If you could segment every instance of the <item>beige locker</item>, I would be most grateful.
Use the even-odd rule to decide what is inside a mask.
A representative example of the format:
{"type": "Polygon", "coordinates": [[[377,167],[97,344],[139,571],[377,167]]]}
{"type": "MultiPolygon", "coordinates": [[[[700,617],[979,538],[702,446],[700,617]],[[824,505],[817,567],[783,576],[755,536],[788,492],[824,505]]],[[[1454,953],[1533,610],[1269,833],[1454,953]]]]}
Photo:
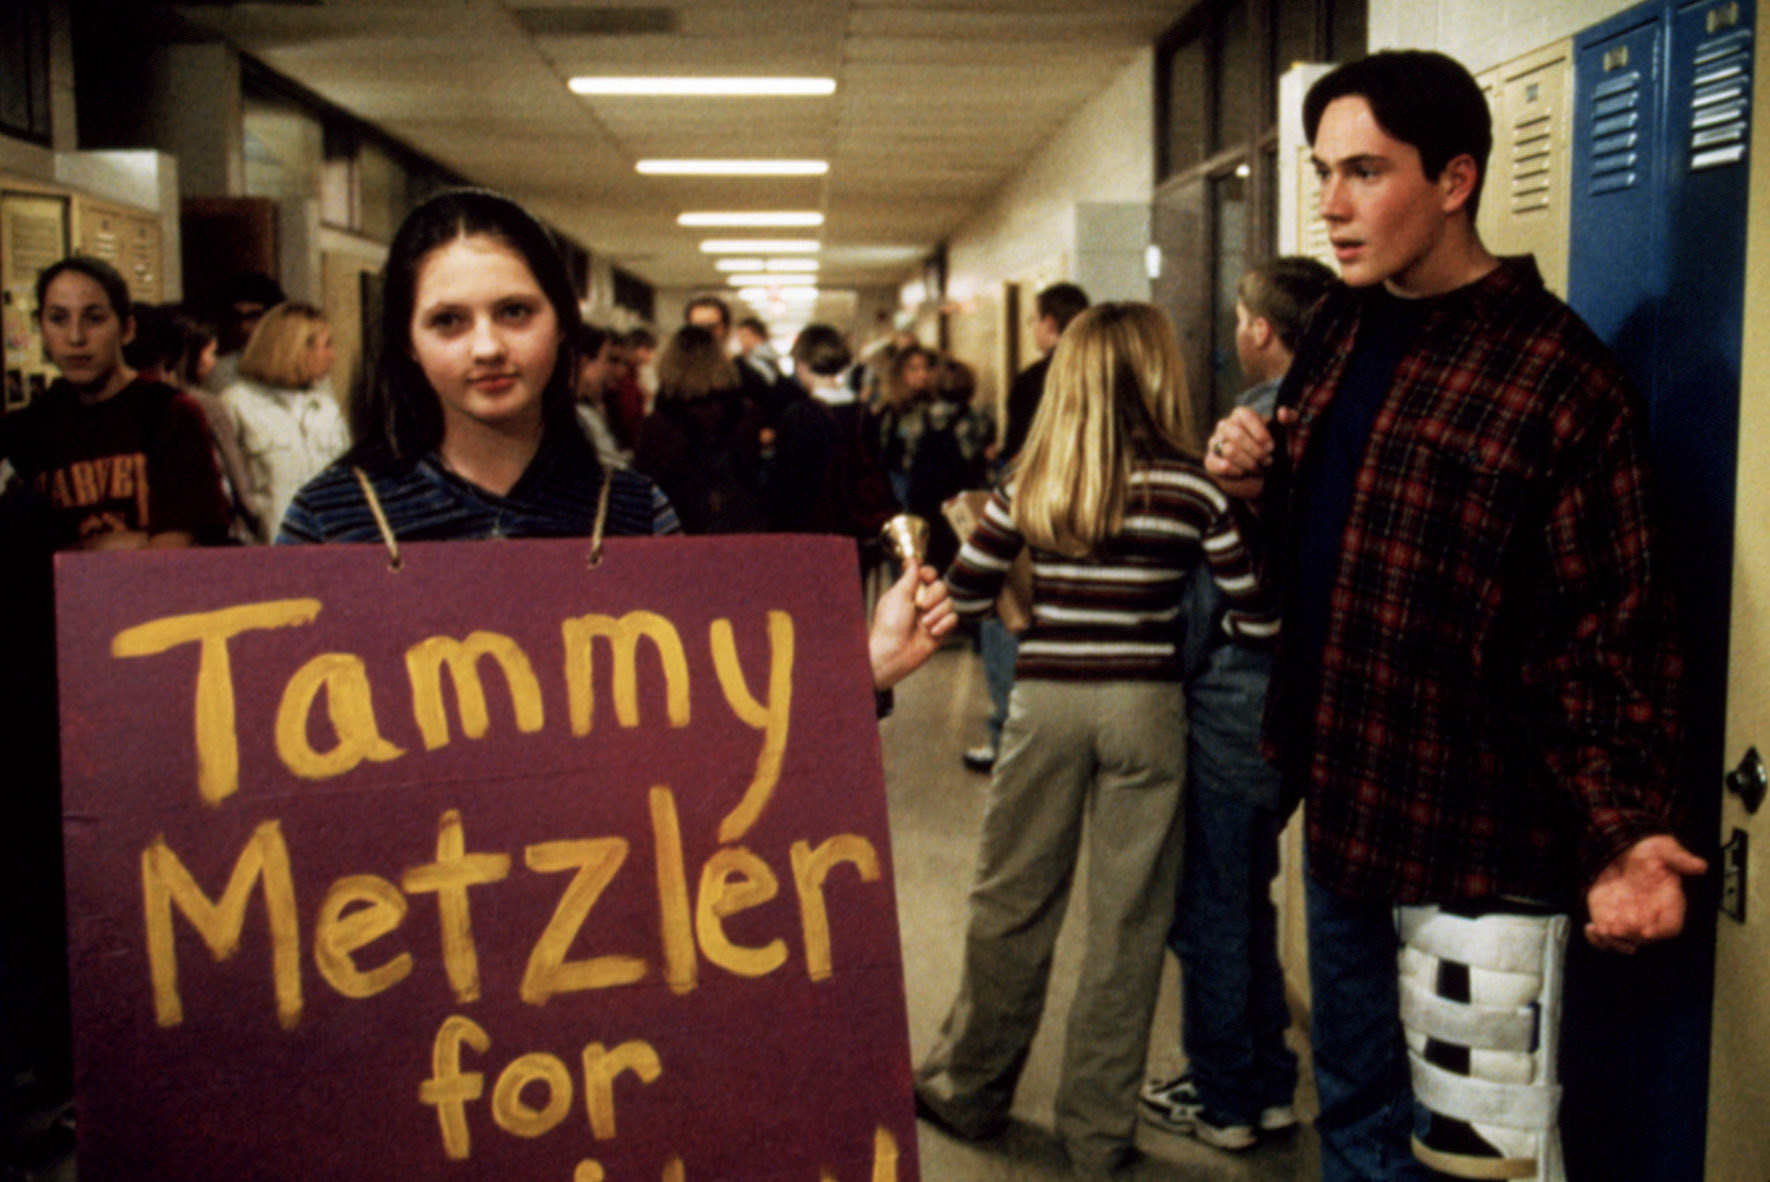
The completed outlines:
{"type": "Polygon", "coordinates": [[[1571,38],[1546,46],[1486,72],[1478,77],[1494,111],[1494,144],[1476,223],[1487,248],[1499,255],[1533,254],[1548,288],[1563,297],[1567,290],[1570,208],[1573,75],[1573,45],[1571,38]]]}
{"type": "Polygon", "coordinates": [[[68,254],[68,193],[35,186],[26,187],[0,177],[5,190],[0,196],[0,308],[4,314],[4,393],[0,397],[0,413],[20,409],[45,390],[58,374],[45,356],[37,315],[35,284],[39,271],[68,254]]]}

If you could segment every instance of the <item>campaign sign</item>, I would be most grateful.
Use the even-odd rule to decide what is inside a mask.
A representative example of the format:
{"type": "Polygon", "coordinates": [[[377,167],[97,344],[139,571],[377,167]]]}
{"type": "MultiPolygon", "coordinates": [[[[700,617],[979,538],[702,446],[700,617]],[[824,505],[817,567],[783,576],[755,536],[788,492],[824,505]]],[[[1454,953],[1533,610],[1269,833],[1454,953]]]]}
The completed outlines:
{"type": "Polygon", "coordinates": [[[613,539],[594,569],[584,540],[409,545],[398,568],[375,546],[61,556],[56,570],[66,852],[81,1180],[362,1180],[911,1182],[917,1175],[904,995],[878,738],[852,544],[827,538],[613,539]]]}

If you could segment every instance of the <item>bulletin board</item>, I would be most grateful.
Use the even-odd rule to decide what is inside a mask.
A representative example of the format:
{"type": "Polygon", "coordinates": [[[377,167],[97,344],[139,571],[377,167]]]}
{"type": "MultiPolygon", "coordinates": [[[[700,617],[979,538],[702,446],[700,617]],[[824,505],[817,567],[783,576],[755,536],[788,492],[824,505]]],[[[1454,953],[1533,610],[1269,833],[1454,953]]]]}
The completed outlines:
{"type": "Polygon", "coordinates": [[[56,372],[45,356],[35,308],[35,281],[39,271],[69,254],[69,199],[65,196],[19,191],[0,191],[0,312],[3,316],[5,360],[3,410],[18,410],[46,389],[56,372]]]}

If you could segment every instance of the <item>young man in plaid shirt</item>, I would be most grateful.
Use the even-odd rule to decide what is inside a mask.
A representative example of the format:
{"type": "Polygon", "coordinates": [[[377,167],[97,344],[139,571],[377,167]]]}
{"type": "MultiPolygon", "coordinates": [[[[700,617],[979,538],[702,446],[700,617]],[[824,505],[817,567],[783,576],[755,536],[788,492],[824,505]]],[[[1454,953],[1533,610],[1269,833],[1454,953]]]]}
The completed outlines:
{"type": "Polygon", "coordinates": [[[1604,345],[1544,287],[1529,258],[1498,260],[1484,249],[1473,226],[1492,135],[1488,107],[1468,71],[1442,54],[1392,51],[1340,67],[1313,86],[1303,108],[1327,227],[1343,277],[1309,319],[1271,423],[1240,409],[1214,430],[1206,467],[1231,494],[1258,500],[1269,567],[1284,596],[1285,626],[1268,714],[1268,737],[1292,796],[1307,800],[1307,886],[1314,1048],[1324,1180],[1429,1178],[1434,1175],[1561,1179],[1555,1067],[1561,964],[1571,914],[1586,910],[1585,939],[1622,954],[1679,932],[1685,915],[1682,878],[1707,868],[1672,835],[1679,821],[1673,773],[1680,663],[1650,525],[1645,412],[1604,345]]]}

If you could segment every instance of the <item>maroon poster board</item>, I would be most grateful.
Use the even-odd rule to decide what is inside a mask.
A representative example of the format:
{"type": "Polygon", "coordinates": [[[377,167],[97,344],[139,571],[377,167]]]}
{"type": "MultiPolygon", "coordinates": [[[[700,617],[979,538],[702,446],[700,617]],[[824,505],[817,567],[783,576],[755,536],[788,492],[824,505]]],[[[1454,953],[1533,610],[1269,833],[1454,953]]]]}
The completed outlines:
{"type": "Polygon", "coordinates": [[[376,546],[61,556],[56,568],[64,798],[81,1180],[424,1179],[910,1182],[918,1177],[901,964],[881,767],[852,545],[826,538],[612,540],[593,571],[582,540],[411,545],[397,573],[376,546]]]}

